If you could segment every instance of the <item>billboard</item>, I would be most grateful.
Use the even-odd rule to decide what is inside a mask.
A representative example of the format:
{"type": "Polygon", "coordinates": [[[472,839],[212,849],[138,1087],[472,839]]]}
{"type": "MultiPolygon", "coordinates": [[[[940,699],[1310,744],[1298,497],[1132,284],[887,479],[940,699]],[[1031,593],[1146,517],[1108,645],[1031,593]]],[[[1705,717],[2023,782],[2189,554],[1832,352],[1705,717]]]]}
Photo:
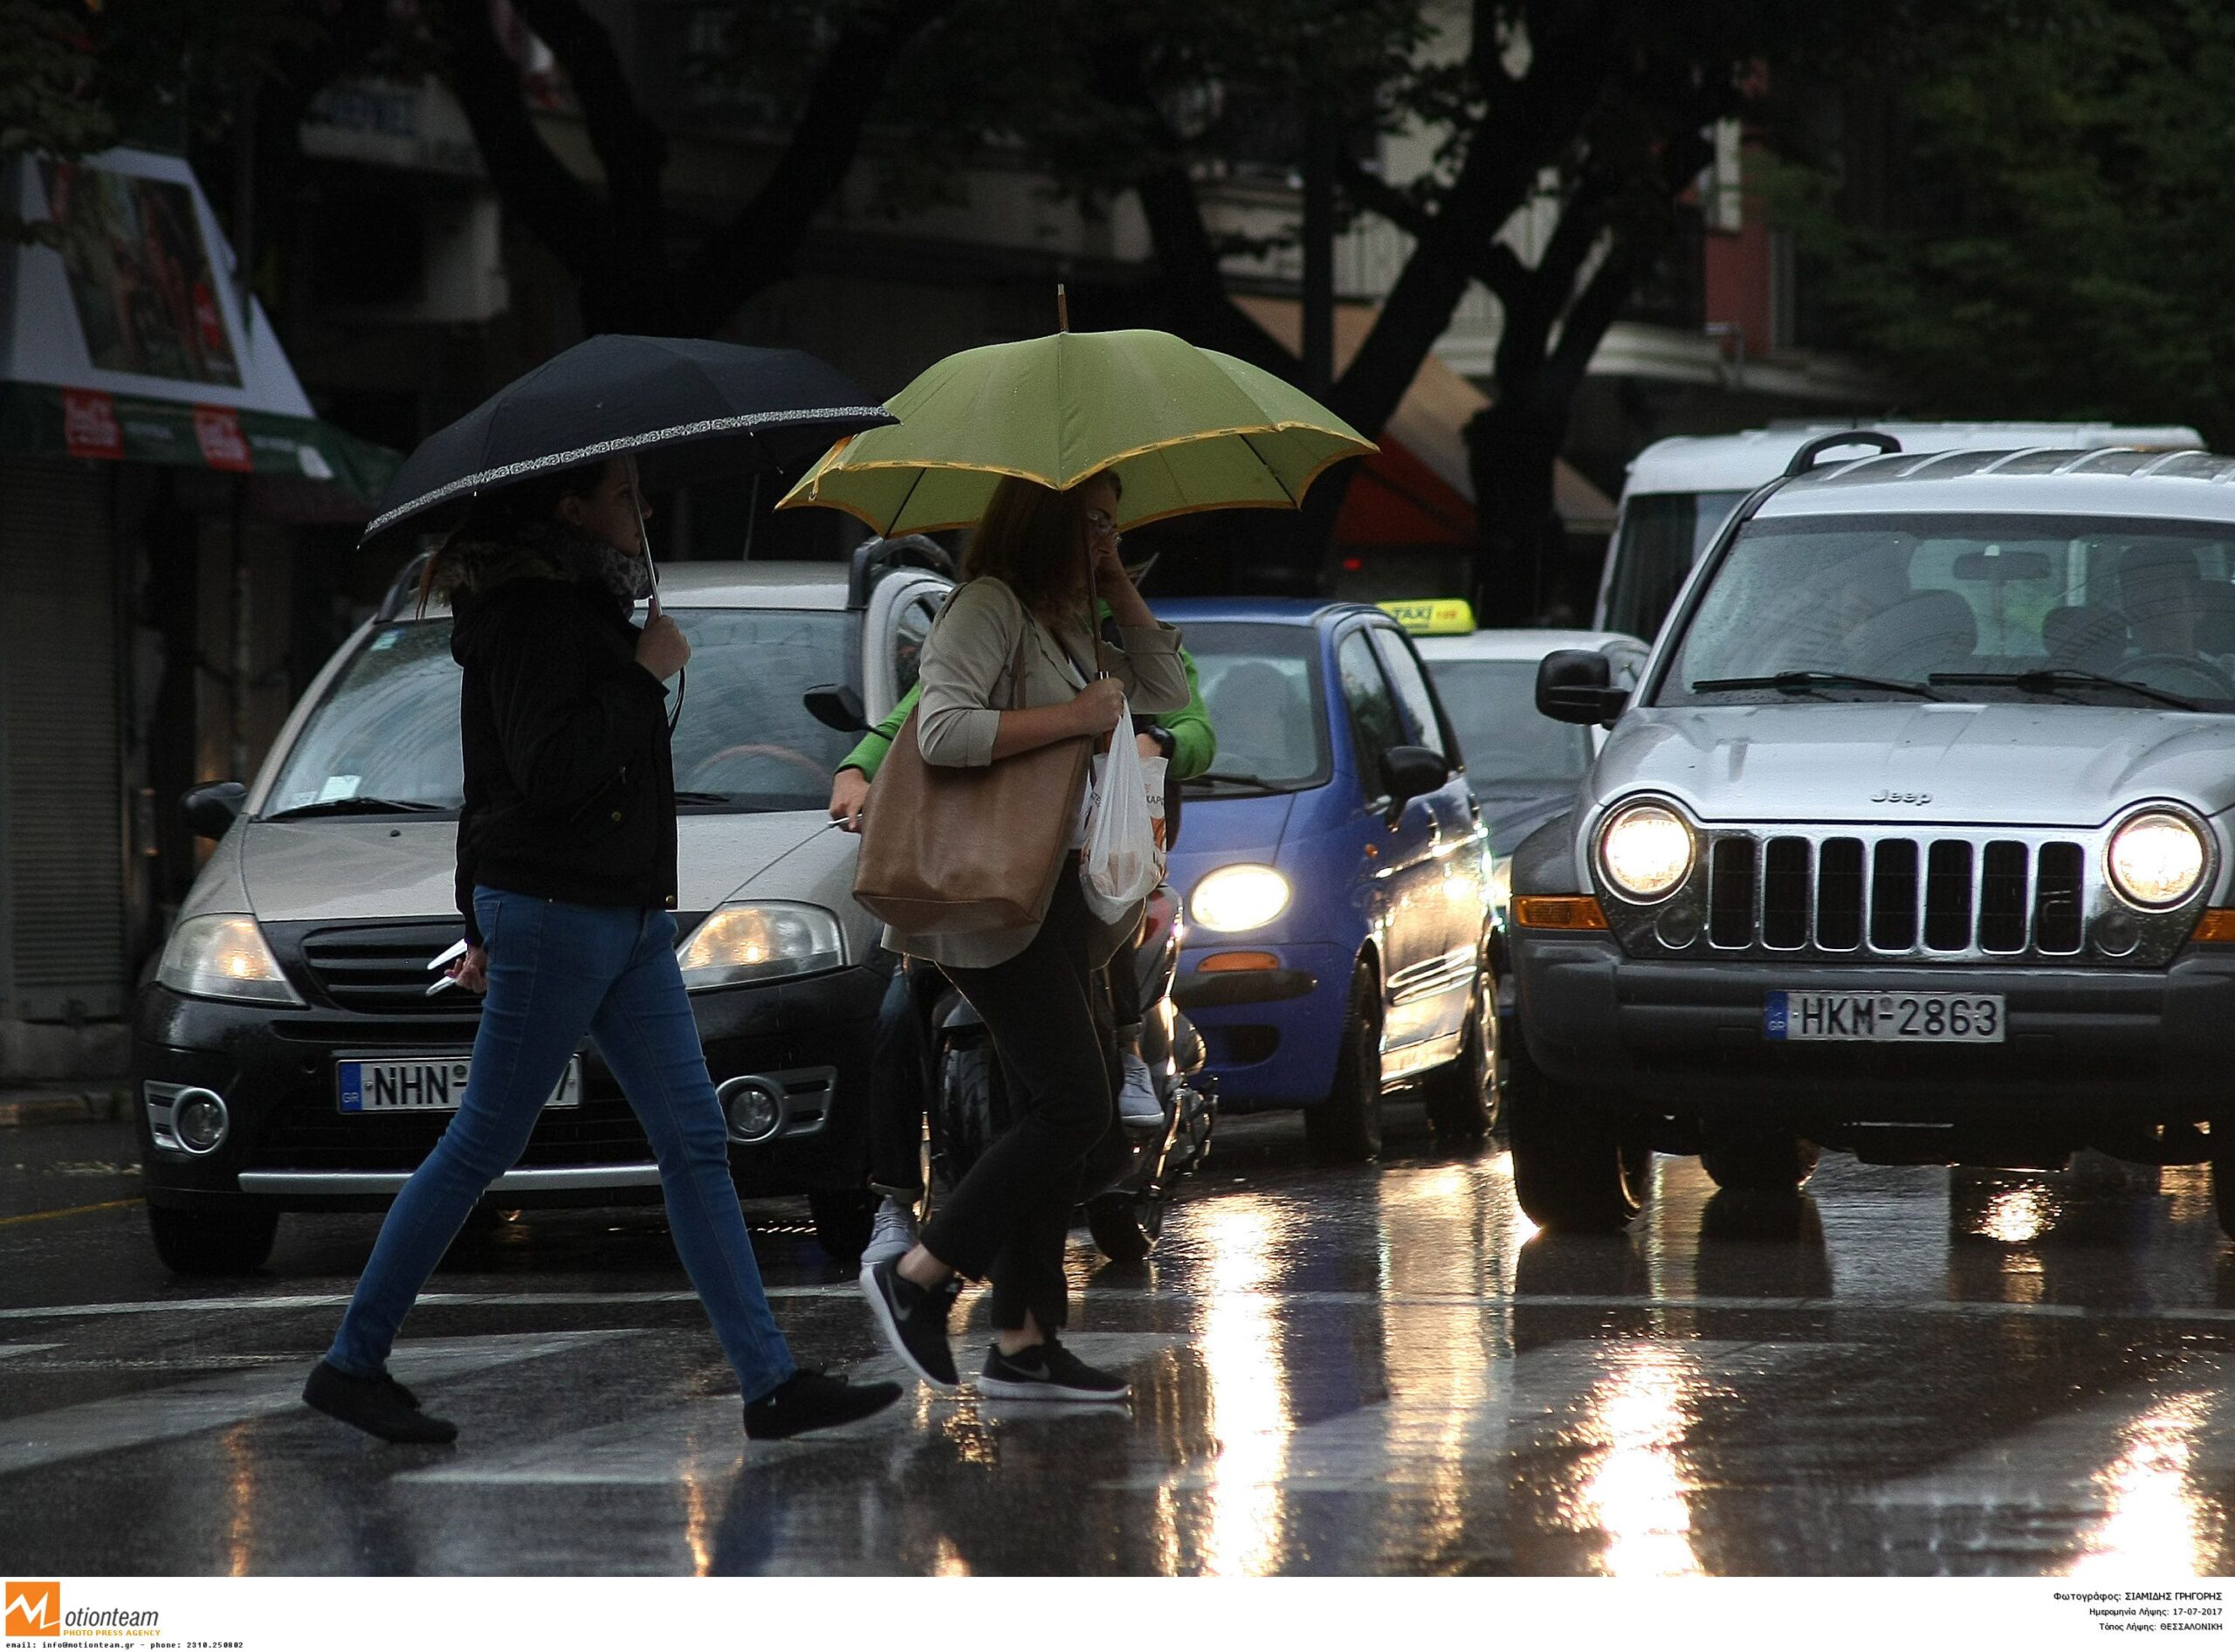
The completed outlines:
{"type": "Polygon", "coordinates": [[[65,162],[41,162],[41,170],[72,303],[94,368],[199,383],[239,387],[243,378],[219,299],[217,276],[202,231],[193,191],[184,183],[65,162]]]}

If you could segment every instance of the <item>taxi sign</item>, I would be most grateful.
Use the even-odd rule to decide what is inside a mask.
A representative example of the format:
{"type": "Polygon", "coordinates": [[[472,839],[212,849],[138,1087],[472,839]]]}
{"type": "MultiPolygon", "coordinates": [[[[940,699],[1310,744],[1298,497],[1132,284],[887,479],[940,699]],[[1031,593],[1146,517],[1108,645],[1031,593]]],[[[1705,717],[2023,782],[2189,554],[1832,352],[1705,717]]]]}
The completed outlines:
{"type": "Polygon", "coordinates": [[[1472,633],[1476,628],[1470,602],[1463,599],[1410,599],[1381,602],[1376,605],[1393,618],[1411,635],[1434,636],[1472,633]]]}

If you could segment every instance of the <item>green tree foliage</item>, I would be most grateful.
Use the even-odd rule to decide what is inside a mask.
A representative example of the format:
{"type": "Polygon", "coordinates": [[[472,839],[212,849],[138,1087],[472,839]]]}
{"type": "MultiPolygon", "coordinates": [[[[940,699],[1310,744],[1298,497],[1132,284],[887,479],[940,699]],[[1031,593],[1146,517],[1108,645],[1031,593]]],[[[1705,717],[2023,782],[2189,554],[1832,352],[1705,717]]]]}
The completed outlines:
{"type": "Polygon", "coordinates": [[[2193,423],[2218,444],[2235,439],[2235,310],[2225,299],[2235,251],[2230,178],[2235,176],[2235,9],[2222,0],[1993,0],[1923,13],[1891,79],[1901,177],[1886,211],[1859,210],[1830,164],[1782,175],[1783,208],[1801,230],[1817,291],[1842,340],[1882,360],[1925,414],[2083,418],[2193,423]]]}
{"type": "MultiPolygon", "coordinates": [[[[0,0],[0,161],[27,154],[74,157],[107,146],[114,139],[115,119],[93,90],[95,62],[83,11],[57,0],[0,0]]],[[[0,207],[0,233],[33,239],[43,226],[26,224],[8,205],[0,207]]]]}

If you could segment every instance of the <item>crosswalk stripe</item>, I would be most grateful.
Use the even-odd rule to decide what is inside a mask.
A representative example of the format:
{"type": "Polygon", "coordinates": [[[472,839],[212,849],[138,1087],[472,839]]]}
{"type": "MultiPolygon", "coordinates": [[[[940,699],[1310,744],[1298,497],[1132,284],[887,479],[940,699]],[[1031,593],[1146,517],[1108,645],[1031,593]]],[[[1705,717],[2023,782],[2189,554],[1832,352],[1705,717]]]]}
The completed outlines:
{"type": "MultiPolygon", "coordinates": [[[[290,1369],[242,1372],[10,1418],[0,1423],[0,1476],[179,1437],[298,1408],[306,1365],[299,1360],[290,1369]]],[[[626,1333],[608,1330],[514,1336],[428,1339],[398,1344],[391,1364],[399,1377],[416,1385],[560,1353],[626,1333]]]]}
{"type": "MultiPolygon", "coordinates": [[[[1871,1298],[1530,1293],[1509,1296],[1452,1292],[1389,1294],[1371,1291],[1284,1291],[1273,1287],[1211,1291],[1097,1285],[1086,1298],[1096,1303],[1156,1303],[1187,1306],[1242,1297],[1296,1305],[1473,1306],[1496,1311],[1548,1308],[1741,1311],[1900,1317],[1908,1315],[2217,1324],[2235,1322],[2235,1307],[2171,1305],[2091,1307],[2084,1304],[1978,1300],[1892,1301],[1871,1298]]],[[[93,1304],[0,1309],[0,1322],[120,1316],[240,1312],[279,1312],[343,1307],[350,1299],[345,1293],[292,1295],[93,1304]]],[[[597,1307],[694,1303],[697,1293],[686,1289],[637,1291],[429,1292],[416,1299],[419,1307],[597,1307]]],[[[774,1301],[849,1298],[859,1296],[856,1284],[768,1287],[765,1294],[774,1301]]]]}
{"type": "MultiPolygon", "coordinates": [[[[1111,1410],[1032,1401],[994,1402],[971,1396],[936,1397],[918,1385],[896,1358],[855,1362],[848,1373],[856,1380],[896,1380],[904,1385],[902,1401],[870,1418],[779,1442],[748,1442],[744,1436],[739,1401],[733,1397],[705,1399],[528,1443],[505,1452],[415,1470],[396,1476],[400,1482],[436,1484],[650,1485],[725,1483],[740,1469],[747,1452],[759,1456],[918,1435],[939,1415],[963,1410],[1010,1422],[1111,1410]]],[[[1186,1338],[1170,1332],[1066,1332],[1063,1343],[1090,1363],[1124,1372],[1186,1338]]]]}

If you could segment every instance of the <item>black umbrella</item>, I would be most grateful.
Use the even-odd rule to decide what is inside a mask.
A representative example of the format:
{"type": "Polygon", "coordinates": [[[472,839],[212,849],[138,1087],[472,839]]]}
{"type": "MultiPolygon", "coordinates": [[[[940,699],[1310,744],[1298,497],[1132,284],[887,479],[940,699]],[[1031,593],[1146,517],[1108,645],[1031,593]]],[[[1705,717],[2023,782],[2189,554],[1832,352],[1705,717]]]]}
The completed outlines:
{"type": "Polygon", "coordinates": [[[362,536],[368,540],[402,526],[436,529],[484,490],[619,454],[642,455],[646,487],[657,489],[708,475],[783,470],[816,457],[838,437],[895,420],[843,375],[804,351],[740,346],[707,340],[602,334],[563,351],[421,444],[402,464],[362,536]]]}

